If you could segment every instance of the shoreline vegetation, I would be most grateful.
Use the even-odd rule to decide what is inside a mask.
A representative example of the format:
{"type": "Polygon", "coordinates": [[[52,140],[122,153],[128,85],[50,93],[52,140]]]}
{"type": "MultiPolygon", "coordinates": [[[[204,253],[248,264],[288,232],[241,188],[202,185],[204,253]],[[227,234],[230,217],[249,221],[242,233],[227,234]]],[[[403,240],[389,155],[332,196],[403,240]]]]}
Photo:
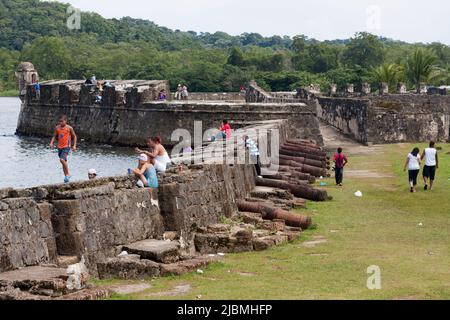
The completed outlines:
{"type": "Polygon", "coordinates": [[[3,90],[5,91],[0,91],[0,97],[19,97],[19,91],[17,90],[3,90]]]}

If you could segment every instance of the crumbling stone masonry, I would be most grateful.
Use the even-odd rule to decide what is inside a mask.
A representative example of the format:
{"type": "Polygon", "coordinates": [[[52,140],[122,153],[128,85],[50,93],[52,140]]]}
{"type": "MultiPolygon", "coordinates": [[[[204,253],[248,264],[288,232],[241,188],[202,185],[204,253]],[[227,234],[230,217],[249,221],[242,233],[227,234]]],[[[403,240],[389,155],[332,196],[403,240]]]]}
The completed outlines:
{"type": "Polygon", "coordinates": [[[196,228],[219,222],[222,215],[229,217],[238,212],[233,200],[241,193],[247,194],[253,187],[254,170],[252,166],[210,166],[198,169],[187,170],[181,173],[172,173],[162,178],[159,191],[148,189],[136,189],[130,177],[104,179],[93,182],[74,183],[68,186],[60,185],[21,190],[2,190],[0,200],[0,272],[41,264],[58,264],[58,256],[84,256],[88,267],[92,274],[96,275],[96,264],[103,259],[117,255],[123,245],[151,238],[162,239],[165,231],[174,231],[181,235],[184,251],[190,251],[196,228]]]}

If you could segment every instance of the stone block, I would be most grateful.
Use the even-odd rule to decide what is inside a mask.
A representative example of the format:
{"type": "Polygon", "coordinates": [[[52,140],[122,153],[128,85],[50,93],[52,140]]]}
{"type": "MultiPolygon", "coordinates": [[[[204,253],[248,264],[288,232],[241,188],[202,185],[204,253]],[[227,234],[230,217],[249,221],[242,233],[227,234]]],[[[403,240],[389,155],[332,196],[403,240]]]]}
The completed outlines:
{"type": "Polygon", "coordinates": [[[275,246],[283,244],[287,242],[288,242],[288,236],[287,236],[283,234],[275,234],[277,235],[266,236],[268,237],[257,238],[253,240],[253,246],[255,251],[260,251],[265,250],[273,246],[275,246]]]}
{"type": "Polygon", "coordinates": [[[49,222],[51,223],[52,210],[52,206],[48,203],[41,203],[37,204],[40,215],[40,219],[43,221],[49,222]]]}
{"type": "Polygon", "coordinates": [[[0,189],[0,200],[10,197],[10,195],[13,190],[12,188],[6,188],[4,189],[0,189]]]}
{"type": "Polygon", "coordinates": [[[167,263],[172,263],[178,261],[180,257],[180,243],[177,241],[164,241],[160,240],[148,239],[124,246],[123,250],[129,253],[139,255],[142,259],[146,259],[153,260],[158,262],[167,263]]]}
{"type": "Polygon", "coordinates": [[[257,225],[263,222],[262,215],[263,214],[257,213],[253,213],[241,212],[240,215],[244,223],[250,224],[257,225]]]}
{"type": "Polygon", "coordinates": [[[179,276],[189,272],[192,272],[198,269],[203,268],[207,266],[212,263],[220,261],[222,257],[216,256],[212,257],[208,255],[209,256],[201,256],[171,264],[160,264],[161,270],[161,276],[179,276]]]}
{"type": "Polygon", "coordinates": [[[143,279],[151,277],[156,277],[160,275],[160,265],[156,262],[149,260],[145,259],[141,259],[136,255],[130,255],[125,257],[111,258],[106,260],[102,262],[97,263],[97,268],[100,279],[109,279],[113,278],[128,279],[143,279]]]}

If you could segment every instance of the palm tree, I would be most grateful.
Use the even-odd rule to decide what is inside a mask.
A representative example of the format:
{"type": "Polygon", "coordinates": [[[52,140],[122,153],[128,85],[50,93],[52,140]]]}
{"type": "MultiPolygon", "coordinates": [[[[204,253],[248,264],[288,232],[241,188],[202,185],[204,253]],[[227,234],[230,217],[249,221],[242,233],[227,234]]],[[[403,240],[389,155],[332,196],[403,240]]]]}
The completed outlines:
{"type": "Polygon", "coordinates": [[[372,74],[375,79],[378,83],[387,83],[389,86],[389,88],[394,88],[399,80],[400,77],[402,72],[402,68],[398,65],[393,63],[386,63],[372,70],[372,74]]]}
{"type": "Polygon", "coordinates": [[[405,69],[407,78],[414,84],[418,93],[420,93],[420,83],[431,81],[437,77],[441,72],[436,65],[437,58],[432,50],[425,49],[421,48],[417,48],[412,54],[407,57],[405,69]]]}

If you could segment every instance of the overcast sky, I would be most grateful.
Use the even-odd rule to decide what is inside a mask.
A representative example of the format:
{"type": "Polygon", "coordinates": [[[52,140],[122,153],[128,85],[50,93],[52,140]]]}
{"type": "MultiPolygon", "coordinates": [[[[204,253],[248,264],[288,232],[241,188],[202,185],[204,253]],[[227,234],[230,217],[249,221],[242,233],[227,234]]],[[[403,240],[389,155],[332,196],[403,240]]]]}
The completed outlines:
{"type": "Polygon", "coordinates": [[[150,20],[159,25],[175,29],[208,32],[223,31],[233,35],[249,32],[257,32],[266,36],[303,34],[320,40],[348,38],[358,31],[365,31],[395,39],[410,42],[428,42],[439,41],[450,45],[450,1],[446,0],[311,0],[186,0],[67,0],[61,2],[67,2],[84,11],[94,11],[107,18],[128,16],[150,20]]]}

